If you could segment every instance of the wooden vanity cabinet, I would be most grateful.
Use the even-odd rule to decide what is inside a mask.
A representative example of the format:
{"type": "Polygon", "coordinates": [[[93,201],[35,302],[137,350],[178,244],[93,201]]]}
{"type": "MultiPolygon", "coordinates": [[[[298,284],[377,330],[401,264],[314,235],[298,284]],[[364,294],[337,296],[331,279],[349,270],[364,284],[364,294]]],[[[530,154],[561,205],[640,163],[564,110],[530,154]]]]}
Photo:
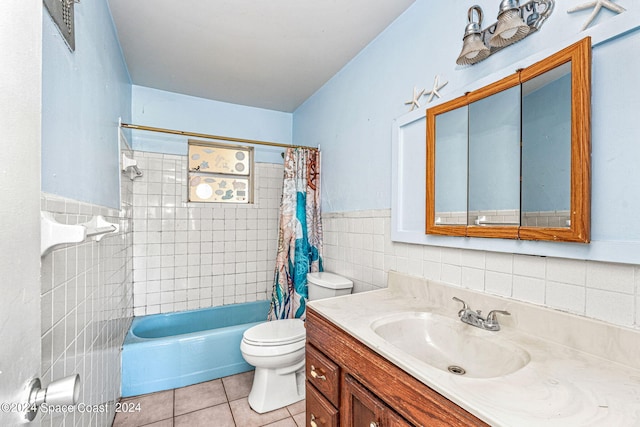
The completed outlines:
{"type": "Polygon", "coordinates": [[[488,425],[439,394],[366,346],[356,339],[308,307],[306,323],[307,336],[306,353],[306,407],[307,427],[355,427],[454,426],[464,427],[488,425]]]}

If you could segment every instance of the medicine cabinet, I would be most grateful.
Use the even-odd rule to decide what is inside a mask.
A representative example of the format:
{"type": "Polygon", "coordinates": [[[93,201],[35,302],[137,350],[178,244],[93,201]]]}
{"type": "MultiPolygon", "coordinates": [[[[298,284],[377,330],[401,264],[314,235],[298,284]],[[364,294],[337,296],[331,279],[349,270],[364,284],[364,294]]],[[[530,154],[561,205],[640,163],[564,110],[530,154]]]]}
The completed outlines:
{"type": "Polygon", "coordinates": [[[579,242],[588,243],[590,238],[590,91],[591,47],[590,38],[586,38],[543,60],[489,85],[427,110],[426,233],[440,235],[579,242]]]}

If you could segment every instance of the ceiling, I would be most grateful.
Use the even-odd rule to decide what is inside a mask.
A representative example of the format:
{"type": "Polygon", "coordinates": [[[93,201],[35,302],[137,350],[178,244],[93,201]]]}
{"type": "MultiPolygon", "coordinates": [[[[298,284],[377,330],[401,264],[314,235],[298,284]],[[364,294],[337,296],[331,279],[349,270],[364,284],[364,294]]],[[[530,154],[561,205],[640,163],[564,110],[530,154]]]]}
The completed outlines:
{"type": "Polygon", "coordinates": [[[288,112],[292,112],[325,83],[416,0],[146,0],[108,0],[126,62],[133,84],[231,103],[288,112]]]}

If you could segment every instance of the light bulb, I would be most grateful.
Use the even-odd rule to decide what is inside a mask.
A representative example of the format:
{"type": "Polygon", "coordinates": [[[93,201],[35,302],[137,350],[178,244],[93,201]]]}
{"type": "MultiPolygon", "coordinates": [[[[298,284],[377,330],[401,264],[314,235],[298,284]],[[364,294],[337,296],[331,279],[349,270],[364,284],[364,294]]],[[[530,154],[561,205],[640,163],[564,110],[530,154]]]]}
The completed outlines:
{"type": "Polygon", "coordinates": [[[518,30],[517,28],[513,28],[505,31],[501,34],[500,33],[500,37],[506,40],[510,39],[516,34],[518,30]]]}

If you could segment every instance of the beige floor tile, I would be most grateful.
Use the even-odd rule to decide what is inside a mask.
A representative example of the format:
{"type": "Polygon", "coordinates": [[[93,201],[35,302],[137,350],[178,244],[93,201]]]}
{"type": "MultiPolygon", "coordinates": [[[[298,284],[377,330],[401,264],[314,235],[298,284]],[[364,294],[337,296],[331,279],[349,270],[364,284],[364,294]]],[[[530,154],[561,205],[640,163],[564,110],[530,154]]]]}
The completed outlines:
{"type": "Polygon", "coordinates": [[[237,426],[248,427],[256,427],[261,426],[290,417],[289,412],[284,408],[262,414],[259,414],[250,408],[247,398],[243,398],[229,402],[230,407],[237,426]]]}
{"type": "Polygon", "coordinates": [[[136,402],[140,404],[140,412],[121,412],[117,413],[112,427],[136,427],[167,419],[173,418],[173,408],[174,390],[169,390],[160,392],[123,399],[123,401],[130,402],[136,402]]]}
{"type": "Polygon", "coordinates": [[[280,409],[263,414],[258,414],[250,408],[247,399],[253,380],[253,371],[250,371],[216,380],[176,389],[123,399],[123,401],[140,403],[141,412],[121,413],[116,414],[113,427],[249,427],[305,427],[306,417],[304,400],[280,409]]]}
{"type": "Polygon", "coordinates": [[[282,420],[276,421],[276,422],[265,425],[264,427],[297,427],[297,425],[294,420],[294,419],[290,417],[282,420]]]}
{"type": "Polygon", "coordinates": [[[293,418],[295,422],[298,427],[306,427],[306,412],[301,412],[303,413],[299,413],[293,416],[293,418]]]}
{"type": "Polygon", "coordinates": [[[176,416],[228,402],[224,388],[220,379],[205,382],[181,388],[175,389],[175,414],[176,416]]]}
{"type": "Polygon", "coordinates": [[[291,405],[287,406],[287,409],[291,415],[295,415],[304,412],[306,409],[306,403],[304,399],[291,405]]]}
{"type": "Polygon", "coordinates": [[[145,424],[145,425],[141,427],[174,427],[174,419],[169,419],[161,421],[160,421],[149,424],[145,424]]]}
{"type": "MultiPolygon", "coordinates": [[[[233,417],[228,404],[222,404],[175,417],[174,427],[236,427],[233,417]]],[[[236,425],[240,426],[243,424],[238,424],[236,425]]]]}
{"type": "Polygon", "coordinates": [[[229,401],[240,399],[248,396],[253,382],[254,370],[222,378],[222,381],[229,401]]]}

